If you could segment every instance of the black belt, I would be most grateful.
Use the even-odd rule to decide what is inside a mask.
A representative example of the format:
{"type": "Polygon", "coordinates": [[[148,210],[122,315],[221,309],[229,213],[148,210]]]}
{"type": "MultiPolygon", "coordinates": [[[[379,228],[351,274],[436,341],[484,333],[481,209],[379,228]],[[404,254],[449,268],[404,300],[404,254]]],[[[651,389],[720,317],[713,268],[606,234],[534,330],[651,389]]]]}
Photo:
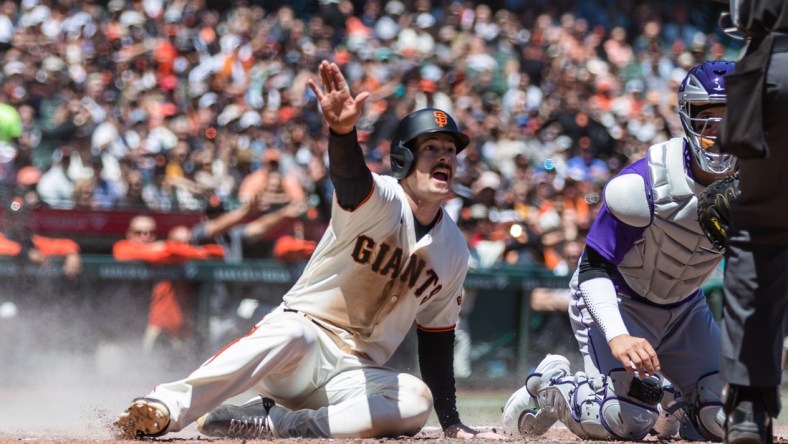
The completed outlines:
{"type": "Polygon", "coordinates": [[[772,53],[781,53],[788,52],[788,35],[782,34],[784,35],[775,35],[774,38],[774,45],[773,43],[772,53]]]}

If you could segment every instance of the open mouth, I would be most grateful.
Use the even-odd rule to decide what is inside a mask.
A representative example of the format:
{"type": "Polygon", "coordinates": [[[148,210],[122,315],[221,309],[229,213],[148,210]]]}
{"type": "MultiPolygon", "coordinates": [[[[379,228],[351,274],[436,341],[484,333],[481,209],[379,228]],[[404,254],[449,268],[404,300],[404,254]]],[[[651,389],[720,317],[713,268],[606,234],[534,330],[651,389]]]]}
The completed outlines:
{"type": "Polygon", "coordinates": [[[432,172],[431,177],[438,181],[444,182],[448,182],[450,178],[450,170],[443,167],[436,167],[432,172]]]}

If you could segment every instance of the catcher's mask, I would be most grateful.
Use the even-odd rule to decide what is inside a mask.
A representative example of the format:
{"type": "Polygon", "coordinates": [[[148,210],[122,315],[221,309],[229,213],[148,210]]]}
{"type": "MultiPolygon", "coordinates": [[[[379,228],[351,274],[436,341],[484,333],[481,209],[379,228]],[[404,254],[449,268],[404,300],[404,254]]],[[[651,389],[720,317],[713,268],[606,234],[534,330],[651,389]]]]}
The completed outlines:
{"type": "Polygon", "coordinates": [[[413,142],[418,136],[429,133],[446,133],[452,136],[455,142],[457,153],[461,152],[469,143],[469,137],[462,133],[454,120],[447,112],[433,108],[427,108],[412,112],[399,123],[390,147],[390,159],[392,174],[395,178],[400,179],[406,178],[413,166],[415,158],[413,142]]]}
{"type": "Polygon", "coordinates": [[[678,92],[678,110],[682,126],[687,140],[691,146],[693,156],[702,170],[714,174],[723,174],[735,171],[737,166],[737,158],[730,154],[721,153],[715,142],[721,117],[698,117],[699,113],[710,106],[726,106],[725,76],[733,73],[735,68],[735,62],[719,60],[717,61],[707,61],[691,68],[679,87],[678,92]]]}

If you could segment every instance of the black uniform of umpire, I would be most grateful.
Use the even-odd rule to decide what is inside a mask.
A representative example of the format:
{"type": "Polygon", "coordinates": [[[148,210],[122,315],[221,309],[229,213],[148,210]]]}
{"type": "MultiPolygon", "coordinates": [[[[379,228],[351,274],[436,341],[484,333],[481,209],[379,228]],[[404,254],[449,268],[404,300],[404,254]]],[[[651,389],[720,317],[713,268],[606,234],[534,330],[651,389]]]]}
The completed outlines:
{"type": "Polygon", "coordinates": [[[725,443],[746,444],[772,441],[772,420],[781,409],[779,392],[782,370],[783,320],[788,304],[788,178],[788,0],[729,0],[731,16],[738,29],[750,39],[746,52],[737,64],[735,73],[726,78],[728,105],[720,130],[721,149],[738,156],[741,195],[733,205],[726,252],[725,303],[722,328],[721,377],[729,386],[725,401],[726,421],[725,443]]]}

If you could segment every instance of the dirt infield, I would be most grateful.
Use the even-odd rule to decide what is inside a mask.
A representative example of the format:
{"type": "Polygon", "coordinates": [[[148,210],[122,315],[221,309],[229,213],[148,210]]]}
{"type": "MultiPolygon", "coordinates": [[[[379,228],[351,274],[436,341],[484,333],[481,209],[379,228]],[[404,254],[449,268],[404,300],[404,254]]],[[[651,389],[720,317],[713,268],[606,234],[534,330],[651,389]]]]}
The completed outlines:
{"type": "MultiPolygon", "coordinates": [[[[76,354],[38,357],[24,363],[0,362],[0,444],[31,444],[117,442],[132,444],[140,441],[119,440],[111,424],[115,416],[135,397],[143,395],[157,383],[177,379],[185,374],[185,368],[172,368],[164,372],[160,364],[140,360],[127,350],[109,348],[89,358],[76,354]]],[[[494,389],[482,387],[462,387],[458,395],[458,408],[465,424],[481,429],[501,428],[501,408],[517,383],[494,389]]],[[[444,438],[433,417],[422,432],[411,438],[379,440],[360,439],[352,440],[327,440],[289,439],[306,444],[311,442],[352,443],[375,443],[385,441],[432,443],[469,442],[444,438]]],[[[235,443],[239,441],[204,438],[192,425],[180,432],[171,434],[154,441],[167,442],[208,442],[220,444],[235,443]]],[[[577,438],[562,426],[557,425],[541,438],[528,440],[540,443],[555,442],[580,442],[577,438]]],[[[788,443],[788,420],[778,417],[775,442],[788,443]]],[[[252,395],[244,394],[229,401],[240,404],[252,395]]],[[[507,442],[524,442],[521,436],[509,436],[507,442]]],[[[471,444],[488,440],[470,440],[471,444]]],[[[654,437],[646,441],[657,441],[654,437]]]]}
{"type": "MultiPolygon", "coordinates": [[[[293,438],[286,440],[302,444],[323,443],[342,444],[346,443],[363,444],[375,444],[383,442],[420,443],[429,444],[435,443],[448,444],[478,444],[487,443],[491,441],[478,439],[466,440],[443,438],[441,431],[434,427],[428,427],[416,436],[408,438],[377,439],[315,439],[293,438]]],[[[112,442],[126,444],[138,444],[142,441],[128,440],[120,440],[113,438],[94,438],[92,433],[86,432],[84,437],[67,439],[50,437],[38,437],[40,438],[5,436],[0,432],[0,444],[49,444],[56,443],[77,444],[103,442],[112,442]]],[[[230,444],[263,442],[275,440],[237,440],[217,439],[202,437],[195,432],[184,431],[177,434],[169,435],[165,438],[144,441],[149,442],[183,443],[196,442],[207,442],[215,444],[230,444]]],[[[559,425],[554,427],[541,437],[527,440],[530,442],[541,443],[592,443],[596,441],[582,441],[565,428],[559,425]]],[[[775,437],[775,443],[788,443],[786,436],[788,432],[788,427],[782,426],[775,437]]],[[[504,442],[524,442],[523,437],[509,436],[504,442]]],[[[674,440],[670,443],[679,444],[689,444],[689,441],[674,440]]],[[[648,437],[643,442],[660,442],[652,437],[648,437]]],[[[624,441],[603,441],[609,444],[628,443],[624,441]]]]}
{"type": "MultiPolygon", "coordinates": [[[[56,388],[42,382],[37,386],[25,384],[13,388],[1,383],[0,390],[0,444],[50,444],[55,443],[78,444],[113,442],[128,444],[135,444],[141,442],[118,438],[115,430],[111,425],[113,419],[132,397],[140,394],[133,391],[144,382],[130,378],[127,382],[115,384],[98,383],[88,387],[65,383],[56,388]]],[[[480,392],[474,396],[467,392],[460,393],[461,399],[477,397],[481,400],[488,399],[492,408],[482,409],[460,402],[460,412],[466,423],[480,429],[495,429],[500,432],[500,417],[496,407],[508,392],[480,392]]],[[[288,439],[302,444],[323,443],[343,444],[348,443],[368,444],[390,441],[409,443],[474,444],[487,443],[487,440],[461,440],[444,438],[432,419],[426,428],[415,437],[383,440],[363,439],[288,439]]],[[[207,438],[200,435],[192,424],[184,430],[149,442],[167,442],[171,443],[204,442],[223,444],[262,442],[266,440],[243,441],[207,438]]],[[[577,443],[581,441],[559,423],[540,438],[527,440],[536,443],[565,442],[577,443]]],[[[788,425],[778,425],[776,443],[788,443],[788,425]]],[[[524,442],[523,437],[508,435],[506,442],[524,442]]],[[[645,442],[657,442],[656,438],[648,437],[645,442]]],[[[675,444],[687,444],[684,440],[674,440],[675,444]]],[[[243,401],[242,396],[234,401],[243,401]]]]}

